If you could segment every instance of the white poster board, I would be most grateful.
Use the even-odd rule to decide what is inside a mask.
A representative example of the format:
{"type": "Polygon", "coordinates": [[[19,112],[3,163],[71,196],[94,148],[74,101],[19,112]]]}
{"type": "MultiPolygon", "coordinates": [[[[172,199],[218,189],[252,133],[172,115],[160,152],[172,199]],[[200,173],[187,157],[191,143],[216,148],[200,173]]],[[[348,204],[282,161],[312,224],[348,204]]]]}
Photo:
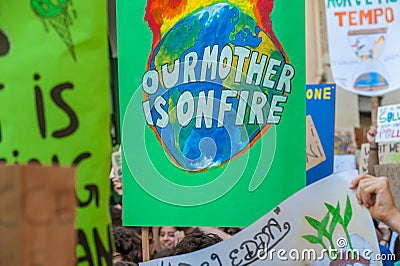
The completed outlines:
{"type": "Polygon", "coordinates": [[[342,154],[338,155],[334,155],[334,171],[335,173],[352,170],[356,169],[356,156],[352,154],[342,154]]]}
{"type": "Polygon", "coordinates": [[[382,95],[386,93],[400,88],[400,76],[398,73],[400,62],[400,46],[398,45],[400,41],[400,6],[398,1],[383,1],[373,0],[367,1],[351,0],[341,1],[325,0],[327,28],[329,48],[330,62],[333,78],[337,85],[347,90],[361,95],[372,96],[382,95]]]}
{"type": "Polygon", "coordinates": [[[376,142],[380,142],[384,141],[391,142],[400,141],[400,103],[395,105],[391,105],[383,106],[378,107],[377,122],[378,125],[377,130],[376,142]]]}
{"type": "Polygon", "coordinates": [[[264,216],[248,227],[232,237],[224,241],[207,248],[191,253],[170,257],[162,258],[139,264],[142,266],[187,266],[256,265],[329,265],[329,261],[342,262],[350,255],[346,253],[351,243],[357,261],[370,259],[370,265],[381,265],[380,261],[372,259],[378,258],[379,249],[377,243],[375,230],[368,210],[358,204],[354,191],[348,189],[351,180],[357,175],[357,171],[349,171],[333,175],[314,183],[295,194],[264,216]],[[316,230],[325,230],[325,237],[316,230]]]}

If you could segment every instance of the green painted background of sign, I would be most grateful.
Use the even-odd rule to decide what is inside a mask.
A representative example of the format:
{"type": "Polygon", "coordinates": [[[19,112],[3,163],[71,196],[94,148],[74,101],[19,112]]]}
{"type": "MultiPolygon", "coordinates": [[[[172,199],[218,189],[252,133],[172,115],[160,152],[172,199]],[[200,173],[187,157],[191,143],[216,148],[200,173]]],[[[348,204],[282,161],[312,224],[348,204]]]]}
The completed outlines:
{"type": "Polygon", "coordinates": [[[247,153],[233,160],[222,168],[216,168],[209,171],[197,173],[188,173],[172,165],[163,151],[155,135],[145,123],[139,100],[135,106],[129,102],[136,91],[143,97],[140,86],[142,77],[145,72],[152,42],[152,34],[144,18],[146,1],[120,0],[117,3],[117,14],[119,57],[119,71],[120,103],[124,160],[123,165],[123,207],[123,220],[125,225],[196,225],[219,226],[247,226],[266,213],[293,193],[305,186],[305,34],[304,1],[276,1],[271,17],[274,31],[282,45],[296,71],[292,84],[293,88],[285,108],[280,125],[276,129],[276,150],[273,163],[262,185],[252,192],[248,190],[251,177],[257,166],[263,138],[267,141],[274,137],[268,131],[247,153]],[[159,200],[144,191],[141,186],[154,186],[158,192],[163,194],[160,198],[166,199],[182,195],[182,202],[189,202],[202,196],[207,197],[210,191],[192,195],[186,191],[178,189],[170,189],[163,185],[153,183],[161,180],[153,176],[153,173],[165,176],[174,183],[190,187],[202,185],[212,181],[227,168],[232,172],[232,178],[240,178],[230,191],[223,196],[209,203],[186,207],[165,203],[169,200],[159,200]],[[132,146],[141,141],[145,143],[145,153],[141,152],[141,147],[132,146]],[[149,157],[154,169],[146,169],[147,157],[149,157]],[[249,155],[245,168],[239,166],[245,159],[249,155]],[[132,172],[144,172],[142,176],[132,176],[132,172]],[[145,140],[136,140],[144,135],[145,140]],[[234,175],[244,170],[241,176],[234,175]],[[128,168],[127,159],[131,162],[128,168]],[[135,179],[140,180],[140,186],[135,179]]]}
{"type": "Polygon", "coordinates": [[[68,1],[68,11],[72,24],[68,26],[74,49],[76,61],[68,47],[62,40],[53,26],[56,22],[38,15],[30,4],[38,1],[0,1],[0,28],[9,40],[10,46],[8,53],[0,57],[0,84],[4,85],[0,92],[0,121],[1,127],[0,158],[10,164],[25,163],[35,159],[45,165],[51,165],[55,155],[60,165],[69,166],[81,155],[83,159],[77,165],[78,177],[76,187],[77,197],[81,206],[76,208],[76,228],[79,233],[79,243],[77,247],[77,256],[81,261],[76,265],[96,265],[112,265],[112,240],[109,233],[111,223],[108,212],[109,196],[109,176],[111,150],[110,129],[109,69],[108,60],[106,1],[68,1]],[[41,134],[37,112],[37,100],[42,98],[45,121],[41,134]],[[56,132],[67,128],[71,129],[58,137],[52,136],[56,132]],[[74,112],[78,122],[77,127],[70,126],[74,116],[70,111],[74,112]],[[59,94],[56,87],[61,84],[59,94]],[[61,95],[61,100],[57,100],[57,94],[61,95]]]}

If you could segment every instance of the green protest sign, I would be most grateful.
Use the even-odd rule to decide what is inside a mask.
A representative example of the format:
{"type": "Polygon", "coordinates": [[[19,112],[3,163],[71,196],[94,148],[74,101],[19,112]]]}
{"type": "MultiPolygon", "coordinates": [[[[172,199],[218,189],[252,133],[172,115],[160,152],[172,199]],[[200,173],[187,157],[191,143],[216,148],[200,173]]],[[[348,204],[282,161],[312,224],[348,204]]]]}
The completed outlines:
{"type": "Polygon", "coordinates": [[[110,233],[110,219],[108,214],[110,153],[111,153],[109,110],[109,80],[106,1],[76,1],[72,0],[48,1],[1,1],[0,6],[0,73],[0,161],[10,164],[30,164],[76,166],[78,175],[76,185],[77,209],[76,207],[77,253],[78,265],[112,265],[112,241],[110,233]]]}
{"type": "Polygon", "coordinates": [[[124,224],[129,225],[197,225],[220,226],[247,226],[305,185],[305,53],[304,2],[259,0],[223,1],[127,1],[122,0],[117,3],[118,24],[120,104],[122,121],[124,212],[124,224]]]}

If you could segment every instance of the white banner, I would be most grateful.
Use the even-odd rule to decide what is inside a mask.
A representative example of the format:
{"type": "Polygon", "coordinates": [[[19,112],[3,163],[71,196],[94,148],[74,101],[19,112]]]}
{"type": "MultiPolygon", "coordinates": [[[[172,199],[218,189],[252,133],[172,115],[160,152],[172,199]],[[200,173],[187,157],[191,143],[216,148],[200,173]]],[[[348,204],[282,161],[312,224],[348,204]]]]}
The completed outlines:
{"type": "Polygon", "coordinates": [[[273,210],[239,233],[228,239],[212,246],[192,253],[159,259],[140,264],[140,266],[186,266],[257,265],[328,265],[333,261],[338,264],[352,261],[353,265],[357,261],[364,265],[381,265],[375,230],[368,210],[358,204],[354,191],[348,189],[351,180],[357,175],[357,171],[349,171],[333,175],[314,183],[295,194],[273,210]],[[350,247],[353,251],[353,256],[348,252],[350,247]]]}
{"type": "Polygon", "coordinates": [[[400,3],[396,0],[387,1],[385,0],[345,0],[341,1],[333,0],[325,0],[327,28],[331,69],[334,81],[338,86],[361,95],[370,96],[378,96],[400,88],[400,76],[398,70],[400,66],[400,3]]]}

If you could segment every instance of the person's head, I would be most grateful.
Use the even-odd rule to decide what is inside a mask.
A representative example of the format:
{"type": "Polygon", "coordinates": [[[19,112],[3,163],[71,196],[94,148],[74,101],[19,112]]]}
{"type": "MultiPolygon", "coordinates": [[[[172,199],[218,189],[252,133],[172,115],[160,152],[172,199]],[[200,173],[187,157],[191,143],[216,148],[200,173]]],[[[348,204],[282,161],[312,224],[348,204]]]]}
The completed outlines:
{"type": "Polygon", "coordinates": [[[164,226],[159,228],[159,240],[160,246],[162,250],[169,249],[173,249],[175,245],[175,233],[177,230],[177,228],[172,226],[164,226]]]}
{"type": "Polygon", "coordinates": [[[119,226],[113,228],[114,239],[115,247],[116,251],[114,255],[114,262],[121,260],[133,262],[138,263],[142,260],[142,256],[141,239],[140,237],[132,228],[119,226]]]}
{"type": "Polygon", "coordinates": [[[112,224],[114,226],[122,226],[122,208],[121,210],[120,205],[113,205],[115,206],[110,206],[110,212],[112,224]]]}
{"type": "Polygon", "coordinates": [[[178,243],[174,249],[173,255],[177,255],[184,254],[196,251],[213,245],[217,243],[222,241],[223,239],[217,235],[212,233],[207,234],[201,231],[199,232],[194,232],[187,235],[178,243]]]}

